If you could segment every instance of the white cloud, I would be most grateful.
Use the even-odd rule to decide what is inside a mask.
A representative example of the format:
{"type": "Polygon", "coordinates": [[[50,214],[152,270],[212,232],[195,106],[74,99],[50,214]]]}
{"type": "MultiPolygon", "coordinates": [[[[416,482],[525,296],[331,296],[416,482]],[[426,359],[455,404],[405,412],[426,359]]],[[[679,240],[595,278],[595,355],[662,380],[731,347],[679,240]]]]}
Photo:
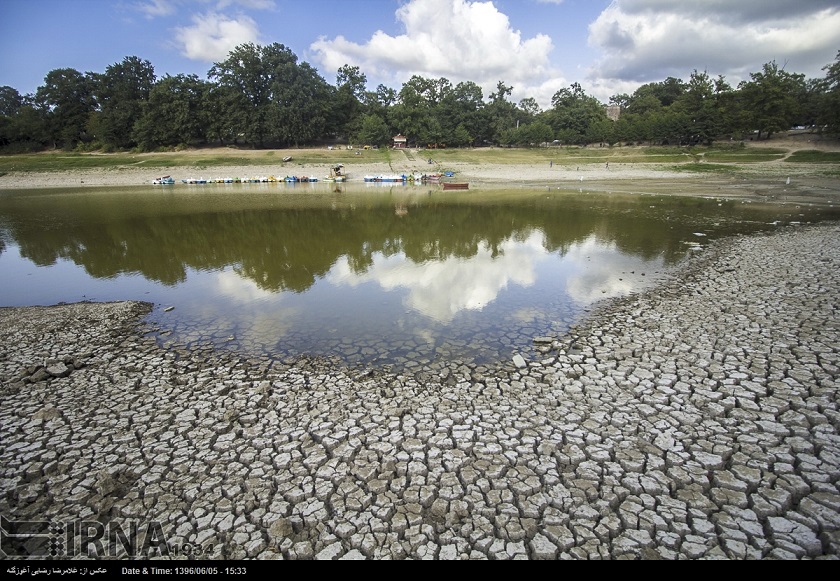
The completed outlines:
{"type": "Polygon", "coordinates": [[[167,16],[174,13],[175,7],[173,0],[150,0],[137,4],[136,6],[139,11],[146,15],[147,18],[154,18],[163,16],[167,16]]]}
{"type": "Polygon", "coordinates": [[[553,46],[550,36],[540,34],[525,40],[519,31],[512,28],[508,17],[497,9],[493,3],[467,0],[410,0],[397,9],[395,16],[404,29],[404,34],[393,36],[378,30],[362,45],[340,36],[333,39],[320,38],[309,47],[324,70],[334,71],[345,64],[357,65],[368,75],[393,83],[403,82],[414,74],[432,78],[445,77],[454,82],[470,80],[489,90],[500,80],[517,88],[526,85],[538,85],[548,78],[556,76],[550,65],[549,56],[553,46]]]}
{"type": "Polygon", "coordinates": [[[217,10],[221,10],[229,6],[234,5],[242,6],[244,8],[259,10],[269,10],[275,8],[276,4],[274,0],[218,0],[216,3],[217,10]]]}
{"type": "Polygon", "coordinates": [[[832,60],[840,42],[840,10],[835,1],[819,0],[804,2],[796,0],[712,0],[702,3],[673,0],[616,0],[589,26],[589,44],[603,51],[603,57],[591,71],[589,78],[607,86],[607,79],[640,83],[660,81],[671,75],[686,79],[693,70],[706,70],[712,75],[722,74],[733,84],[749,77],[749,73],[759,71],[763,64],[774,60],[781,65],[788,63],[788,70],[812,77],[821,77],[820,68],[832,60]]]}
{"type": "Polygon", "coordinates": [[[408,294],[404,300],[406,306],[439,322],[448,323],[462,310],[481,310],[496,299],[499,293],[511,283],[524,287],[532,286],[536,279],[535,265],[549,255],[544,246],[544,236],[540,233],[533,233],[524,241],[507,240],[500,245],[501,252],[495,255],[489,247],[482,247],[474,256],[464,259],[451,257],[443,260],[418,263],[408,262],[403,254],[387,257],[377,254],[371,267],[361,274],[353,272],[346,259],[338,261],[326,278],[335,285],[357,286],[363,283],[373,281],[386,290],[408,289],[408,294]]]}
{"type": "Polygon", "coordinates": [[[701,2],[686,2],[682,0],[619,0],[614,4],[620,4],[623,11],[628,14],[646,13],[651,14],[665,12],[680,14],[689,18],[704,18],[709,17],[734,24],[738,24],[786,20],[800,17],[805,14],[815,13],[828,9],[837,8],[837,0],[764,0],[705,0],[701,2]]]}
{"type": "Polygon", "coordinates": [[[250,17],[243,15],[232,17],[213,12],[205,14],[192,16],[193,26],[175,28],[175,34],[176,40],[181,49],[183,55],[190,59],[208,62],[216,62],[225,59],[230,51],[240,44],[260,42],[260,34],[256,22],[250,17]]]}
{"type": "Polygon", "coordinates": [[[153,18],[167,16],[174,14],[179,7],[186,7],[197,4],[203,7],[210,5],[214,6],[216,11],[221,11],[232,6],[240,6],[245,9],[264,10],[270,10],[276,7],[275,0],[144,0],[133,5],[148,18],[153,18]]]}

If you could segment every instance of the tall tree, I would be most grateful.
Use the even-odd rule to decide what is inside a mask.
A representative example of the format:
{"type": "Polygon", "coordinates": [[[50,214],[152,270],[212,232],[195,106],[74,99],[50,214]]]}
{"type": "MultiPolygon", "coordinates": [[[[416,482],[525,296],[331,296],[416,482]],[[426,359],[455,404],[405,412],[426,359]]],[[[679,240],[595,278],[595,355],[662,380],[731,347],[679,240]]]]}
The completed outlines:
{"type": "Polygon", "coordinates": [[[715,84],[706,72],[700,72],[695,70],[690,77],[685,93],[678,98],[673,105],[674,111],[684,114],[686,119],[690,119],[689,134],[681,137],[683,142],[692,144],[702,142],[709,144],[720,134],[722,128],[721,119],[715,100],[715,84]]]}
{"type": "Polygon", "coordinates": [[[391,109],[389,118],[395,129],[411,140],[422,140],[421,135],[425,130],[425,126],[429,118],[430,108],[424,95],[428,84],[428,80],[415,74],[401,86],[396,103],[391,109]]]}
{"type": "Polygon", "coordinates": [[[148,101],[144,104],[143,115],[135,126],[135,138],[139,145],[146,149],[153,149],[159,146],[188,145],[206,141],[207,137],[207,128],[210,121],[208,101],[210,87],[208,83],[199,79],[196,75],[167,75],[156,83],[150,94],[148,101]]]}
{"type": "Polygon", "coordinates": [[[391,139],[391,133],[387,124],[383,118],[377,115],[372,114],[368,114],[362,117],[359,131],[355,136],[356,140],[360,143],[382,146],[387,145],[391,139]]]}
{"type": "Polygon", "coordinates": [[[604,107],[595,97],[587,95],[579,83],[574,83],[568,88],[557,91],[552,98],[552,109],[546,113],[546,119],[562,141],[574,143],[585,143],[590,132],[590,125],[607,119],[604,107]]]}
{"type": "Polygon", "coordinates": [[[530,97],[522,99],[519,103],[518,108],[526,114],[529,120],[530,120],[537,116],[541,111],[541,109],[535,98],[530,97]]]}
{"type": "Polygon", "coordinates": [[[23,99],[17,90],[9,86],[2,86],[0,89],[0,147],[5,147],[14,141],[14,127],[15,119],[23,104],[23,99]]]}
{"type": "Polygon", "coordinates": [[[455,138],[452,144],[465,145],[476,142],[480,143],[493,137],[487,119],[486,108],[481,87],[472,81],[464,81],[459,83],[453,88],[452,95],[453,107],[449,114],[456,129],[455,138]]]}
{"type": "Polygon", "coordinates": [[[376,95],[376,100],[381,106],[386,108],[392,106],[396,101],[398,96],[395,90],[382,84],[377,86],[376,95]]]}
{"type": "Polygon", "coordinates": [[[96,107],[94,92],[95,83],[91,75],[85,75],[72,68],[51,70],[45,77],[44,84],[37,89],[36,100],[46,108],[48,128],[55,147],[72,148],[85,137],[89,117],[96,107]]]}
{"type": "Polygon", "coordinates": [[[0,89],[0,116],[11,117],[15,115],[23,104],[24,102],[23,98],[17,90],[9,86],[2,86],[0,89]]]}
{"type": "Polygon", "coordinates": [[[226,114],[235,128],[237,134],[253,145],[262,146],[269,133],[269,111],[271,100],[272,69],[285,62],[296,62],[297,58],[289,48],[277,43],[265,47],[251,43],[236,46],[224,61],[214,64],[207,76],[217,81],[219,85],[226,89],[224,103],[226,114]]]}
{"type": "Polygon", "coordinates": [[[273,81],[271,87],[271,119],[272,134],[284,145],[308,143],[325,134],[329,112],[330,88],[325,80],[307,63],[283,62],[273,68],[273,81]]]}
{"type": "Polygon", "coordinates": [[[819,89],[817,121],[821,128],[824,126],[826,131],[831,134],[840,134],[840,50],[838,53],[833,64],[827,65],[822,69],[826,71],[825,79],[820,80],[819,89]]]}
{"type": "Polygon", "coordinates": [[[774,133],[789,129],[796,120],[800,112],[800,105],[805,93],[805,75],[788,73],[777,65],[775,61],[763,65],[762,72],[750,73],[750,82],[742,82],[739,86],[744,108],[750,112],[753,127],[758,131],[758,140],[763,134],[768,138],[774,133]]]}
{"type": "Polygon", "coordinates": [[[22,96],[12,87],[0,87],[0,145],[7,151],[13,152],[38,150],[50,143],[50,139],[45,112],[45,108],[37,103],[33,95],[29,94],[22,96]]]}
{"type": "Polygon", "coordinates": [[[491,139],[499,143],[506,141],[510,142],[509,132],[513,131],[517,128],[518,122],[525,115],[508,99],[512,92],[513,86],[507,86],[503,81],[497,81],[496,90],[489,97],[490,101],[486,108],[487,116],[487,120],[492,131],[492,135],[491,139]]]}
{"type": "Polygon", "coordinates": [[[209,77],[217,80],[219,88],[211,92],[211,103],[224,111],[227,117],[227,127],[220,127],[219,135],[233,134],[235,138],[241,137],[254,146],[262,147],[269,141],[287,144],[306,142],[321,136],[326,124],[329,90],[327,84],[308,63],[298,63],[298,57],[287,47],[278,43],[264,46],[248,43],[236,47],[223,62],[215,64],[209,72],[209,77]]]}
{"type": "Polygon", "coordinates": [[[153,65],[147,60],[143,60],[135,56],[128,56],[119,63],[111,64],[102,75],[95,75],[96,85],[96,96],[101,109],[98,124],[101,134],[96,136],[106,147],[127,148],[136,145],[134,137],[134,126],[142,116],[144,104],[148,99],[155,83],[155,75],[153,65]]]}
{"type": "Polygon", "coordinates": [[[332,120],[336,133],[345,136],[358,132],[361,118],[364,113],[364,103],[366,99],[366,77],[359,67],[345,64],[337,72],[332,114],[332,120]]]}

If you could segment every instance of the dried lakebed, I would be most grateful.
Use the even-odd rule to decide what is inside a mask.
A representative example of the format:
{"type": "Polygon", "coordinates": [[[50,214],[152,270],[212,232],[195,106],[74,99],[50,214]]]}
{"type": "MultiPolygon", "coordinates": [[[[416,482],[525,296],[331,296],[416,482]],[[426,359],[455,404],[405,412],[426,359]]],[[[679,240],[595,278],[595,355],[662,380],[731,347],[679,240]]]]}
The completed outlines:
{"type": "MultiPolygon", "coordinates": [[[[279,361],[200,349],[160,348],[144,331],[141,319],[150,306],[139,303],[75,304],[43,308],[0,309],[0,488],[0,514],[14,521],[99,522],[106,526],[155,523],[174,553],[187,547],[209,558],[350,559],[837,558],[840,553],[840,316],[840,226],[789,227],[774,234],[720,240],[653,291],[605,304],[584,323],[544,346],[542,359],[489,366],[442,363],[410,374],[346,368],[317,360],[279,361]]],[[[49,554],[43,537],[16,545],[17,554],[49,554]]],[[[102,553],[121,558],[121,545],[102,542],[102,553]]]]}

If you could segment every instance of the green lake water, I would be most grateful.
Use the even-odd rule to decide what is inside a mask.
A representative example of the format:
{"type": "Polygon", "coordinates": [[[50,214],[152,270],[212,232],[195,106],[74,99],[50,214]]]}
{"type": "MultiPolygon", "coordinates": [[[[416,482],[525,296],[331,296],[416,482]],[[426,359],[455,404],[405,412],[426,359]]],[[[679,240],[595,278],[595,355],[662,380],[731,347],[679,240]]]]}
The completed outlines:
{"type": "Polygon", "coordinates": [[[598,301],[640,291],[716,237],[840,217],[837,207],[765,205],[712,198],[623,195],[522,188],[477,188],[464,192],[442,192],[439,187],[281,183],[0,191],[0,306],[44,305],[81,301],[144,300],[156,304],[148,320],[160,329],[158,340],[191,346],[205,344],[279,358],[304,354],[332,356],[348,363],[408,365],[443,358],[479,362],[533,354],[533,337],[562,334],[598,301]]]}

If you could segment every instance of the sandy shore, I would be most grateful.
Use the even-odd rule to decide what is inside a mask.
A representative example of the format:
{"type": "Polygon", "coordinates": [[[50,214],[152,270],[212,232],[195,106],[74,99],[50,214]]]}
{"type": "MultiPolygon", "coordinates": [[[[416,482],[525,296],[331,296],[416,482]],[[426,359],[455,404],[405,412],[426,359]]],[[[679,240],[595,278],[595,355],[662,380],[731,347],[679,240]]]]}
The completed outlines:
{"type": "MultiPolygon", "coordinates": [[[[579,166],[563,165],[456,163],[447,165],[446,170],[456,172],[453,181],[469,182],[473,188],[491,188],[542,187],[575,190],[630,193],[725,197],[767,201],[790,201],[814,203],[840,204],[840,181],[823,175],[819,166],[773,163],[750,164],[748,172],[729,175],[714,173],[709,175],[688,171],[675,171],[672,165],[631,163],[589,164],[579,166]]],[[[156,176],[171,175],[177,180],[175,187],[213,187],[209,186],[184,186],[179,180],[192,177],[209,179],[228,177],[243,177],[305,175],[322,178],[330,174],[327,163],[289,167],[254,165],[228,166],[198,170],[190,167],[166,167],[153,170],[130,168],[45,172],[10,172],[0,177],[0,190],[22,190],[44,188],[82,188],[150,185],[156,176]]],[[[347,165],[348,184],[361,183],[365,175],[404,173],[431,173],[443,170],[439,167],[421,163],[361,163],[347,165]]]]}
{"type": "MultiPolygon", "coordinates": [[[[80,171],[30,172],[11,172],[0,178],[0,189],[18,189],[64,187],[123,186],[149,185],[156,176],[171,175],[179,185],[181,179],[192,178],[213,179],[227,177],[247,178],[272,175],[281,179],[287,175],[327,177],[331,168],[326,164],[298,164],[291,166],[245,165],[198,169],[178,166],[157,168],[153,171],[137,168],[97,169],[80,171]]],[[[667,170],[646,164],[614,164],[610,169],[600,165],[568,166],[541,164],[506,164],[502,165],[455,163],[447,165],[446,170],[455,171],[458,180],[478,181],[484,183],[515,183],[568,182],[574,184],[584,181],[665,179],[670,180],[692,179],[686,173],[667,170]]],[[[350,182],[361,182],[366,175],[413,173],[433,173],[442,171],[439,166],[420,163],[368,163],[346,164],[350,182]]]]}

